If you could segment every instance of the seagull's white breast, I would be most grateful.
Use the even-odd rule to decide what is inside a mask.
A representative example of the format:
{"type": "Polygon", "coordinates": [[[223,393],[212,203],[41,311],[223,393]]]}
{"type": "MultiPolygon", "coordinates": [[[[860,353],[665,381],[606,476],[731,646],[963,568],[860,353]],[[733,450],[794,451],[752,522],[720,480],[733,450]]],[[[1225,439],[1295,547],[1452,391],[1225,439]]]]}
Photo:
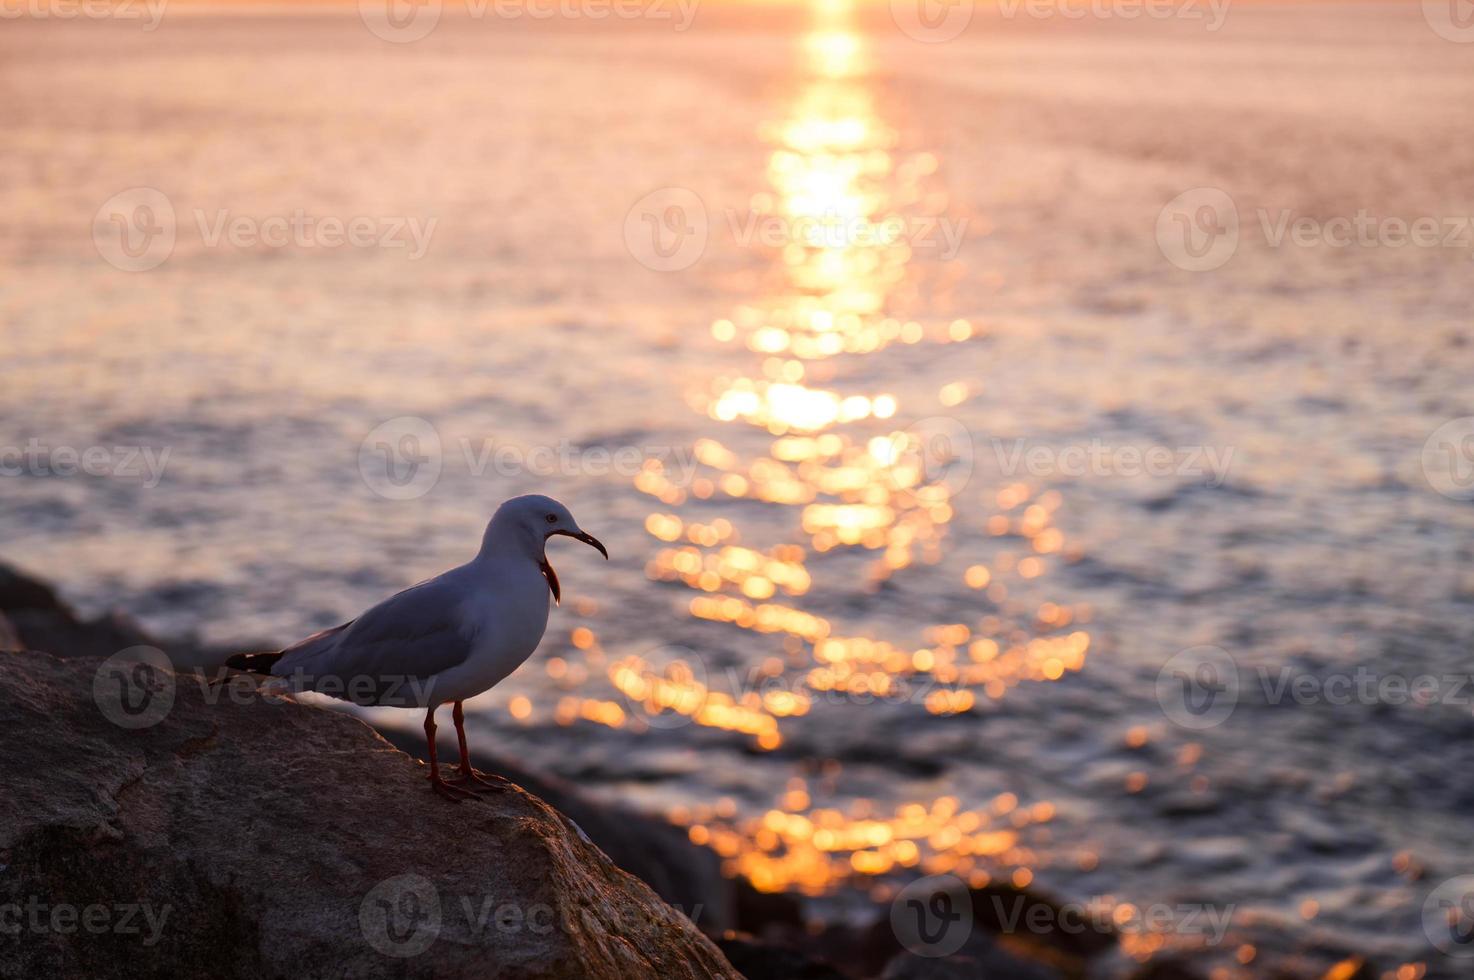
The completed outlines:
{"type": "Polygon", "coordinates": [[[462,604],[459,615],[466,633],[473,636],[471,653],[467,660],[435,677],[433,697],[447,701],[463,700],[484,692],[510,675],[535,652],[545,632],[550,610],[550,592],[546,581],[535,563],[521,562],[491,565],[486,571],[486,578],[462,604]]]}

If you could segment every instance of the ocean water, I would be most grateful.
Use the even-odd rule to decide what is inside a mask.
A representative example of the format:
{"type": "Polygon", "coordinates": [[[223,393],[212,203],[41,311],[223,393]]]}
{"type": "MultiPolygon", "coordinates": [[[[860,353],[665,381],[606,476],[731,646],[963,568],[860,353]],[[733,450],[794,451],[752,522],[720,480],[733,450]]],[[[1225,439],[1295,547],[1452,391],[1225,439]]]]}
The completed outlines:
{"type": "Polygon", "coordinates": [[[1215,31],[1198,19],[977,17],[951,40],[873,6],[702,7],[685,31],[673,19],[496,21],[448,13],[425,39],[387,42],[348,8],[169,9],[159,24],[20,18],[0,30],[0,324],[0,557],[56,580],[83,609],[125,608],[158,632],[233,646],[285,644],[470,556],[495,505],[521,491],[558,495],[612,553],[608,564],[573,541],[550,546],[565,597],[534,660],[471,706],[474,744],[670,817],[761,887],[809,893],[816,913],[841,920],[924,873],[1033,885],[1086,901],[1128,925],[1130,957],[1189,948],[1234,977],[1286,962],[1309,970],[1352,948],[1414,975],[1459,975],[1424,928],[1424,904],[1443,881],[1474,871],[1470,842],[1474,512],[1465,497],[1474,208],[1470,51],[1432,31],[1418,4],[1235,6],[1215,31]],[[1140,911],[1162,904],[1228,915],[1222,940],[1185,927],[1137,928],[1140,911]],[[1395,222],[1433,221],[1438,244],[1399,244],[1395,222]]]}

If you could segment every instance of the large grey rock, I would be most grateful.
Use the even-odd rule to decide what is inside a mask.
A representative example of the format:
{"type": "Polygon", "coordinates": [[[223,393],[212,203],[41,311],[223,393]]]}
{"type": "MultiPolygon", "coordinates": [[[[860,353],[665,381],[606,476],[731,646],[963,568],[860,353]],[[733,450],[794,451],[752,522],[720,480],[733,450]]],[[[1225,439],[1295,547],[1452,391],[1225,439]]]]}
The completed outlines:
{"type": "Polygon", "coordinates": [[[129,617],[119,612],[109,612],[90,620],[83,619],[59,597],[51,586],[0,562],[0,612],[11,624],[14,633],[26,648],[48,652],[60,657],[82,656],[105,657],[134,646],[159,644],[146,631],[129,617]]]}
{"type": "MultiPolygon", "coordinates": [[[[473,749],[473,759],[479,768],[506,778],[551,804],[571,820],[617,865],[646,883],[663,899],[694,918],[704,932],[716,936],[738,925],[738,885],[721,874],[721,861],[714,851],[692,844],[684,830],[657,818],[614,804],[594,801],[564,779],[535,773],[504,758],[473,749]]],[[[419,732],[381,728],[380,734],[395,746],[418,758],[426,757],[425,740],[419,732]]],[[[437,748],[442,759],[456,758],[457,745],[449,725],[442,726],[437,748]]]]}
{"type": "Polygon", "coordinates": [[[847,980],[846,975],[831,965],[798,949],[781,945],[762,942],[740,934],[731,934],[716,940],[722,951],[747,980],[847,980]]]}
{"type": "Polygon", "coordinates": [[[0,610],[11,611],[29,610],[62,612],[69,611],[57,595],[52,587],[40,580],[22,573],[13,567],[0,563],[0,610]]]}
{"type": "Polygon", "coordinates": [[[508,782],[480,800],[454,804],[429,793],[422,768],[350,716],[298,704],[217,692],[216,704],[194,679],[157,667],[12,652],[0,655],[0,741],[9,755],[0,779],[0,926],[20,925],[14,934],[0,936],[0,977],[272,977],[735,978],[739,975],[689,920],[617,867],[550,806],[508,782]]]}

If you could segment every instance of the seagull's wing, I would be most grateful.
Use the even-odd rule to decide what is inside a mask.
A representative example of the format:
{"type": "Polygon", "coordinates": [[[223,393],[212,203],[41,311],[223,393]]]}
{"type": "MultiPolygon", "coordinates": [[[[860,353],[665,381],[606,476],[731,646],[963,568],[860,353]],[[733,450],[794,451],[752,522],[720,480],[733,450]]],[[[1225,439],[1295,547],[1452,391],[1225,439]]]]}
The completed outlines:
{"type": "Polygon", "coordinates": [[[287,649],[273,668],[274,674],[299,678],[304,687],[361,704],[376,704],[403,699],[405,705],[412,703],[412,688],[422,688],[433,676],[457,666],[470,656],[476,635],[475,623],[460,614],[468,596],[452,572],[393,595],[347,624],[319,633],[287,649]]]}

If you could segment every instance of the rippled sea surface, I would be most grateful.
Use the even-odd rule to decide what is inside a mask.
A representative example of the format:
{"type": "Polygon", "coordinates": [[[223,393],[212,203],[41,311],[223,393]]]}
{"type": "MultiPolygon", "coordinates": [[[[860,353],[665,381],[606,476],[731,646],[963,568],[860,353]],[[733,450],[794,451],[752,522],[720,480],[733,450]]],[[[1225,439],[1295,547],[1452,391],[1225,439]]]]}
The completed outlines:
{"type": "MultiPolygon", "coordinates": [[[[1154,902],[1233,906],[1223,969],[1253,976],[1261,948],[1319,963],[1344,947],[1449,973],[1422,929],[1423,902],[1436,883],[1474,870],[1474,690],[1451,689],[1471,668],[1474,509],[1430,487],[1423,448],[1439,425],[1471,414],[1474,233],[1443,247],[1273,243],[1282,218],[1463,219],[1474,213],[1471,52],[1431,32],[1417,5],[1235,6],[1218,32],[1194,21],[1034,20],[985,16],[945,44],[912,40],[878,10],[831,4],[796,10],[701,9],[694,24],[444,21],[424,41],[387,44],[348,10],[171,11],[155,32],[113,22],[8,20],[0,34],[0,324],[0,444],[29,454],[0,479],[0,557],[56,580],[83,609],[126,608],[158,632],[235,646],[293,641],[472,555],[489,512],[512,493],[551,492],[610,546],[611,563],[566,540],[549,548],[566,596],[536,657],[473,706],[475,743],[682,823],[762,888],[806,891],[832,917],[926,872],[1042,886],[1120,915],[1154,902]],[[402,248],[214,238],[221,221],[363,217],[402,248]],[[1181,652],[1239,682],[1232,714],[1211,727],[1176,694],[1181,652]],[[1226,193],[1240,220],[1236,251],[1219,269],[1190,272],[1215,225],[1202,194],[1226,193]],[[1438,677],[1440,698],[1315,696],[1337,679],[1438,677]],[[175,244],[155,268],[140,230],[168,218],[107,202],[139,186],[161,195],[174,215],[175,244]],[[100,475],[66,475],[67,448],[107,451],[100,475]],[[421,256],[396,225],[430,230],[421,256]],[[1192,190],[1182,225],[1163,206],[1192,190]]],[[[1127,949],[1140,958],[1205,939],[1168,930],[1135,934],[1127,949]]]]}

